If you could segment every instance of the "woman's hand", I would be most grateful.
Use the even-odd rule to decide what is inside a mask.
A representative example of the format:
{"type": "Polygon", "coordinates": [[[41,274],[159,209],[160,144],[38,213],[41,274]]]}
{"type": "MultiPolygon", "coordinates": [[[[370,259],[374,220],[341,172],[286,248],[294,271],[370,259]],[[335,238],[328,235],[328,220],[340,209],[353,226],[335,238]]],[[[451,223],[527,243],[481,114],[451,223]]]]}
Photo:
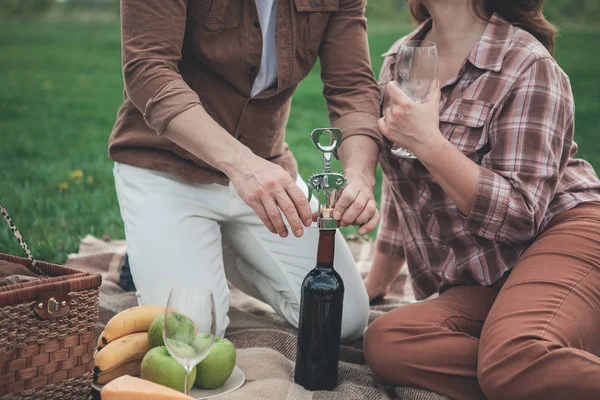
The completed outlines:
{"type": "Polygon", "coordinates": [[[398,145],[410,151],[420,159],[420,154],[442,138],[439,128],[439,113],[440,91],[437,87],[423,104],[414,101],[399,88],[394,82],[390,82],[387,86],[384,104],[383,117],[377,122],[383,135],[398,145]]]}

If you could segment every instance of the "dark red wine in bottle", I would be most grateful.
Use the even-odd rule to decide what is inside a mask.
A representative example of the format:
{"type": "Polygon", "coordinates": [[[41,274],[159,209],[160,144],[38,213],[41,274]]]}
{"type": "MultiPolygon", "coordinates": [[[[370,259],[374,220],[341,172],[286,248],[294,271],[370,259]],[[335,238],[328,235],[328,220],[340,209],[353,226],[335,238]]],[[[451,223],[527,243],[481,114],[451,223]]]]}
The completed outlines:
{"type": "Polygon", "coordinates": [[[302,284],[298,339],[297,356],[295,370],[295,382],[308,390],[332,390],[337,385],[338,374],[339,351],[341,331],[344,288],[343,282],[340,276],[333,267],[335,240],[336,230],[321,230],[318,245],[317,265],[305,278],[302,284]]]}

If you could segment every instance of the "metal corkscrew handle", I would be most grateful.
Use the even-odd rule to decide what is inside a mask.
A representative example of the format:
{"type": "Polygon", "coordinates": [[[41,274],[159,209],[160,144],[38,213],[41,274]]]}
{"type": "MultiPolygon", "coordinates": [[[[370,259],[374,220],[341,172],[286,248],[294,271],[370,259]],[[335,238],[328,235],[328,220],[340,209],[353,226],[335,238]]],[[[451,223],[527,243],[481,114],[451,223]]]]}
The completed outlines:
{"type": "Polygon", "coordinates": [[[342,139],[342,132],[336,128],[323,128],[313,130],[311,134],[311,141],[316,148],[323,153],[323,171],[311,176],[307,183],[309,188],[309,202],[314,192],[319,201],[318,212],[318,223],[320,229],[334,230],[340,227],[339,222],[333,218],[333,210],[338,197],[342,189],[346,187],[347,182],[345,176],[341,173],[336,173],[332,171],[331,165],[333,153],[338,147],[342,139]],[[321,145],[320,140],[322,134],[328,134],[330,137],[330,145],[321,145]]]}

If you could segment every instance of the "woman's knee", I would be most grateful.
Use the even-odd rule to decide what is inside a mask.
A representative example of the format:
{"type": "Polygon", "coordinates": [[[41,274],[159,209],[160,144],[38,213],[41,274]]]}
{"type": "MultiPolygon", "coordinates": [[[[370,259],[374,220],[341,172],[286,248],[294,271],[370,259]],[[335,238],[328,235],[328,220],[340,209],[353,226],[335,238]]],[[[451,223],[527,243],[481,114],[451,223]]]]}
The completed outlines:
{"type": "Polygon", "coordinates": [[[376,378],[380,380],[387,381],[389,376],[389,372],[391,362],[390,358],[391,352],[389,346],[390,337],[388,327],[384,316],[377,319],[369,326],[364,335],[363,344],[365,358],[371,370],[376,378]]]}
{"type": "MultiPolygon", "coordinates": [[[[391,319],[389,314],[376,319],[367,329],[363,340],[365,358],[374,376],[380,381],[395,385],[408,384],[411,382],[402,382],[402,377],[411,377],[411,366],[420,363],[414,359],[421,357],[422,353],[418,351],[419,346],[415,344],[413,339],[419,335],[414,329],[405,328],[396,321],[391,325],[391,319]]],[[[410,325],[410,321],[406,322],[410,325]]]]}
{"type": "Polygon", "coordinates": [[[538,378],[536,382],[530,380],[538,374],[535,370],[538,363],[549,351],[547,343],[541,340],[523,335],[522,337],[505,338],[501,341],[490,342],[483,336],[479,346],[477,377],[481,388],[489,400],[524,400],[529,399],[534,386],[540,383],[538,378]]]}

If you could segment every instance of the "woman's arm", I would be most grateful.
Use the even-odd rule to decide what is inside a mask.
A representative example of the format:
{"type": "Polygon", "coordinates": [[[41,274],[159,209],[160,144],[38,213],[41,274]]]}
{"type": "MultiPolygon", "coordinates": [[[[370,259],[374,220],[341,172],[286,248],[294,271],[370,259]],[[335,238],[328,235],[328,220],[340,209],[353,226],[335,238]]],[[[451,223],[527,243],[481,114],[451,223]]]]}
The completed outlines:
{"type": "Polygon", "coordinates": [[[477,165],[450,144],[439,132],[439,91],[424,104],[416,104],[396,87],[388,86],[388,94],[394,104],[385,113],[385,119],[379,122],[382,132],[391,139],[413,151],[465,216],[465,228],[472,233],[487,239],[513,244],[529,241],[537,235],[548,206],[554,197],[562,174],[567,164],[573,137],[574,114],[571,90],[568,79],[551,58],[533,61],[529,67],[520,74],[511,91],[488,126],[490,151],[483,158],[481,166],[477,165]]]}
{"type": "Polygon", "coordinates": [[[384,175],[382,186],[381,209],[381,224],[379,229],[376,247],[376,253],[370,270],[364,281],[370,300],[377,298],[384,298],[388,293],[393,282],[399,273],[405,262],[404,246],[397,206],[391,192],[390,183],[384,175]]]}
{"type": "Polygon", "coordinates": [[[471,212],[471,208],[475,196],[480,167],[462,153],[443,137],[439,129],[439,109],[440,93],[437,89],[424,104],[420,105],[411,100],[395,83],[391,82],[387,87],[386,93],[391,104],[383,110],[384,118],[379,122],[383,133],[398,144],[411,150],[425,166],[463,214],[467,215],[471,212]]]}
{"type": "Polygon", "coordinates": [[[128,98],[143,115],[148,126],[173,142],[226,174],[231,180],[241,197],[256,213],[270,231],[284,237],[289,234],[280,214],[285,214],[294,235],[301,236],[303,232],[302,224],[309,226],[312,219],[308,201],[289,174],[280,167],[253,154],[251,150],[236,140],[211,117],[202,106],[198,95],[184,81],[179,70],[186,24],[187,0],[122,0],[121,14],[122,22],[123,69],[125,88],[128,98]]]}
{"type": "Polygon", "coordinates": [[[372,301],[376,299],[382,299],[388,294],[395,279],[400,272],[405,262],[405,259],[400,257],[394,257],[377,250],[369,273],[364,280],[365,287],[369,296],[369,301],[372,301]]]}

